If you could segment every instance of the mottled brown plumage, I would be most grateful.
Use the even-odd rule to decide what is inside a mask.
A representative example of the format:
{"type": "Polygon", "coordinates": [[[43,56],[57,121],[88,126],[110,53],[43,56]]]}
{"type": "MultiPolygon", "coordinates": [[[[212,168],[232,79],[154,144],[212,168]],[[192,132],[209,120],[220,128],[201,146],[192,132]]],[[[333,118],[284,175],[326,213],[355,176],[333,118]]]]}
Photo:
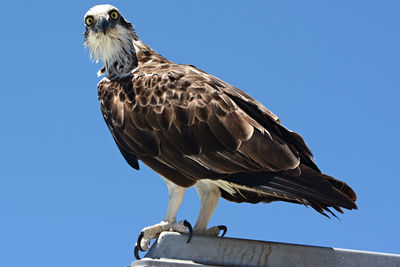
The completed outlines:
{"type": "Polygon", "coordinates": [[[98,94],[104,118],[123,156],[133,168],[138,169],[140,160],[162,176],[183,187],[193,186],[200,179],[225,180],[235,188],[234,194],[220,188],[223,198],[231,201],[256,203],[280,200],[309,205],[323,214],[331,207],[342,213],[340,207],[354,210],[356,197],[352,189],[343,182],[321,173],[312,159],[312,154],[301,136],[283,127],[278,117],[268,110],[260,103],[242,91],[207,73],[191,65],[176,64],[165,59],[139,40],[134,40],[138,65],[130,74],[111,79],[105,78],[98,84],[98,94]]]}
{"type": "Polygon", "coordinates": [[[196,234],[218,236],[221,230],[226,231],[226,226],[216,226],[208,228],[208,224],[221,196],[229,201],[253,203],[279,201],[291,202],[310,206],[325,216],[329,213],[335,216],[331,209],[342,212],[341,208],[356,209],[356,195],[347,184],[321,172],[313,161],[311,152],[300,135],[285,128],[277,117],[260,103],[244,92],[209,74],[191,65],[176,64],[162,57],[141,41],[130,23],[121,15],[116,7],[109,5],[96,5],[85,14],[85,43],[95,61],[101,59],[104,65],[97,75],[107,75],[98,85],[98,95],[103,116],[119,149],[130,166],[139,170],[139,160],[161,175],[167,184],[169,195],[168,208],[164,218],[160,223],[143,228],[135,247],[135,256],[139,258],[138,251],[148,248],[151,240],[164,231],[192,232],[196,234]],[[198,217],[193,229],[187,221],[176,221],[177,213],[185,192],[189,186],[194,186],[200,197],[201,206],[198,217]]]}
{"type": "Polygon", "coordinates": [[[135,247],[135,255],[138,259],[138,251],[148,248],[151,240],[164,231],[184,232],[193,228],[185,221],[177,222],[176,217],[187,187],[194,186],[200,197],[201,206],[197,220],[192,231],[197,234],[218,236],[220,230],[226,231],[226,226],[216,226],[208,228],[208,224],[221,196],[229,201],[253,203],[279,201],[291,202],[310,206],[325,216],[335,215],[330,208],[343,213],[341,208],[356,209],[356,195],[347,184],[321,172],[313,161],[311,152],[300,135],[285,128],[277,117],[260,103],[244,92],[191,65],[176,64],[159,55],[139,39],[131,23],[124,19],[116,7],[109,5],[96,5],[85,14],[85,44],[95,60],[101,59],[105,65],[97,74],[106,76],[98,85],[98,95],[103,116],[119,149],[130,166],[139,170],[139,160],[164,177],[169,193],[167,213],[160,223],[143,228],[135,247]]]}

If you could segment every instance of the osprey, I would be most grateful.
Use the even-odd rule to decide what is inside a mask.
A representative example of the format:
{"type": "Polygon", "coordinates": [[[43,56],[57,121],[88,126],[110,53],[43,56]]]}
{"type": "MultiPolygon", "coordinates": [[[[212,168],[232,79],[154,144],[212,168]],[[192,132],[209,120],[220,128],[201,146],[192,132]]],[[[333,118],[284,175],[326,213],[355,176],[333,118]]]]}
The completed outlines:
{"type": "Polygon", "coordinates": [[[227,231],[223,225],[206,228],[220,197],[235,202],[257,203],[261,202],[284,201],[310,206],[323,215],[334,214],[330,208],[342,213],[342,209],[356,209],[356,194],[347,184],[321,172],[314,162],[312,153],[300,135],[285,128],[277,117],[259,102],[244,92],[192,65],[181,65],[167,60],[141,41],[130,23],[122,17],[118,9],[110,5],[97,5],[90,9],[84,17],[85,25],[84,42],[94,60],[102,60],[104,64],[97,75],[107,75],[98,83],[98,96],[103,117],[122,155],[132,168],[139,169],[138,159],[162,176],[169,190],[169,201],[166,216],[160,223],[143,229],[136,245],[136,251],[148,248],[150,240],[157,237],[162,231],[175,231],[184,232],[192,227],[185,221],[176,222],[176,214],[187,188],[194,185],[200,197],[201,207],[193,233],[218,236],[221,229],[227,231]]]}

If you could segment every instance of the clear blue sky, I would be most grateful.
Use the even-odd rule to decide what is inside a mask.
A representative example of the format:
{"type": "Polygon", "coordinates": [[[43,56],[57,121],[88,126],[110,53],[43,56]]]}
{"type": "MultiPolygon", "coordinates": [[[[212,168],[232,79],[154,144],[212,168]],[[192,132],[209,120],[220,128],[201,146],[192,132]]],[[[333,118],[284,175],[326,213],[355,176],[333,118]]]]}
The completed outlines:
{"type": "MultiPolygon", "coordinates": [[[[228,236],[234,237],[396,253],[400,253],[399,163],[400,35],[400,1],[181,1],[112,1],[134,25],[141,39],[164,56],[178,63],[190,63],[248,92],[280,117],[287,127],[301,133],[316,156],[316,161],[323,171],[349,183],[357,191],[359,209],[340,216],[341,220],[327,219],[311,209],[289,203],[257,204],[237,204],[221,200],[210,225],[224,224],[228,225],[228,236]]],[[[132,169],[125,163],[113,141],[100,113],[96,86],[99,79],[95,73],[102,66],[91,63],[87,52],[82,45],[84,28],[83,16],[90,7],[103,2],[85,1],[33,1],[29,2],[7,1],[2,3],[1,52],[0,210],[0,266],[14,267],[31,266],[45,267],[49,266],[127,266],[133,259],[133,246],[142,227],[157,223],[164,217],[168,199],[166,186],[160,177],[142,164],[139,172],[132,169]]],[[[199,206],[197,194],[190,188],[178,214],[179,218],[195,222],[199,206]]]]}

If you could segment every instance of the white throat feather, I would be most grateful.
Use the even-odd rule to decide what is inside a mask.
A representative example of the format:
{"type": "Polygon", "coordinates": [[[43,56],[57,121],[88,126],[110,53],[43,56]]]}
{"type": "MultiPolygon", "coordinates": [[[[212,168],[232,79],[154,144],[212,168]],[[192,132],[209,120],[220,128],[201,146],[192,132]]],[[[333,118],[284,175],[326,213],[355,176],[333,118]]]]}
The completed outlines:
{"type": "Polygon", "coordinates": [[[111,29],[105,34],[101,32],[96,33],[90,30],[86,36],[84,44],[88,47],[92,60],[97,63],[99,60],[103,61],[104,67],[98,73],[99,76],[107,72],[110,78],[128,73],[131,70],[137,66],[137,60],[135,48],[132,42],[137,38],[136,34],[132,28],[130,29],[120,25],[116,25],[113,29],[111,29]]]}

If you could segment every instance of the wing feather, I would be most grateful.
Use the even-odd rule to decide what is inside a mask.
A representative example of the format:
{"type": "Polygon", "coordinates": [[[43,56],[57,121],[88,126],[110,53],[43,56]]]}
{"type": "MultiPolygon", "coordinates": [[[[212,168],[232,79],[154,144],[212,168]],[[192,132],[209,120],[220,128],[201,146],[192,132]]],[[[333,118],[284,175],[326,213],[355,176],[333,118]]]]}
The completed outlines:
{"type": "Polygon", "coordinates": [[[193,71],[192,67],[176,65],[172,65],[168,68],[150,73],[140,72],[135,74],[131,82],[133,89],[112,83],[108,86],[113,88],[108,96],[104,96],[106,109],[111,120],[112,126],[124,130],[116,138],[122,146],[127,146],[128,151],[132,151],[138,156],[160,155],[167,164],[171,164],[180,171],[188,172],[188,165],[193,170],[198,171],[198,175],[193,174],[194,178],[201,179],[208,175],[212,177],[218,177],[236,172],[251,172],[257,170],[284,170],[296,168],[299,163],[298,157],[280,137],[252,118],[239,106],[235,102],[222,88],[228,86],[217,80],[199,75],[193,71]],[[133,99],[131,91],[135,93],[133,99]],[[126,92],[130,92],[129,97],[126,92]]]}
{"type": "Polygon", "coordinates": [[[281,125],[279,118],[254,99],[244,92],[192,66],[169,63],[158,66],[142,67],[135,70],[132,75],[117,81],[104,81],[99,83],[99,97],[104,118],[123,156],[132,167],[138,168],[138,158],[166,178],[181,186],[190,186],[200,179],[219,179],[237,186],[235,195],[229,194],[221,188],[222,196],[229,200],[239,202],[246,201],[251,203],[281,200],[309,205],[326,216],[325,211],[330,212],[329,205],[341,213],[340,207],[355,208],[355,194],[346,184],[329,176],[321,174],[314,162],[312,153],[300,135],[287,129],[281,125]]]}

